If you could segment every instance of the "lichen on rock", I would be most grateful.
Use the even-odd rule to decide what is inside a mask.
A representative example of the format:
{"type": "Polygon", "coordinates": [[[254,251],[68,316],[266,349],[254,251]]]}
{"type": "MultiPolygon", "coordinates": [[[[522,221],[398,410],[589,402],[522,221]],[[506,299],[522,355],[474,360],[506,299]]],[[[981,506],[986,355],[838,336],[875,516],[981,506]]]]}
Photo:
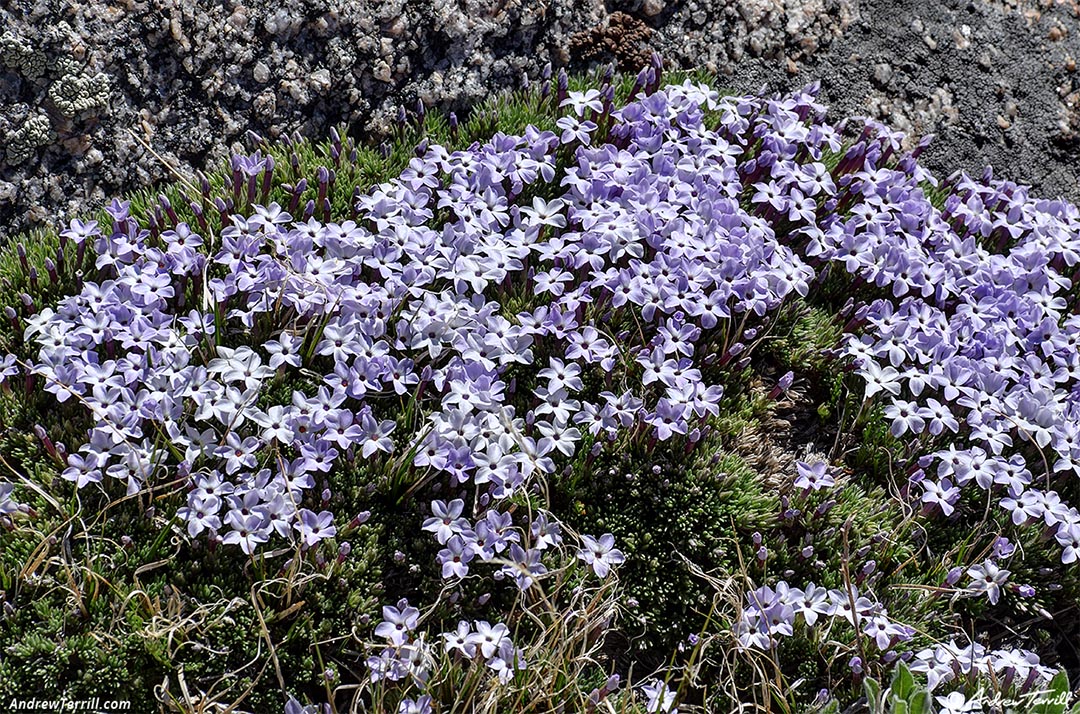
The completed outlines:
{"type": "Polygon", "coordinates": [[[10,133],[5,140],[6,148],[5,157],[8,162],[14,165],[18,165],[25,161],[40,147],[51,143],[53,134],[48,117],[43,114],[35,114],[25,121],[21,128],[10,133]]]}

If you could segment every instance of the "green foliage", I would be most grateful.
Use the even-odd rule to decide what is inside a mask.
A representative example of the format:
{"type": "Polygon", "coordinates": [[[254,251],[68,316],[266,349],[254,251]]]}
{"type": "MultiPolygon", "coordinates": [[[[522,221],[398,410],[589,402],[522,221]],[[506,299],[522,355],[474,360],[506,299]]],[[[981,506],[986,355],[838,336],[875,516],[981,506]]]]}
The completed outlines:
{"type": "Polygon", "coordinates": [[[828,356],[829,352],[840,344],[842,333],[842,325],[838,324],[834,314],[821,307],[799,302],[782,311],[772,332],[775,338],[766,344],[768,355],[776,360],[782,370],[792,370],[801,376],[815,377],[827,375],[836,368],[835,361],[828,356]]]}
{"type": "Polygon", "coordinates": [[[707,571],[739,572],[739,543],[744,546],[753,531],[768,531],[777,521],[778,502],[774,494],[767,493],[758,477],[736,456],[716,451],[716,442],[700,444],[681,459],[682,443],[648,453],[642,446],[609,449],[578,475],[559,480],[553,486],[553,508],[581,533],[612,532],[628,560],[619,572],[628,598],[638,603],[631,611],[635,625],[631,633],[638,647],[661,657],[689,634],[700,631],[710,607],[711,591],[706,583],[692,574],[687,561],[707,571]]]}

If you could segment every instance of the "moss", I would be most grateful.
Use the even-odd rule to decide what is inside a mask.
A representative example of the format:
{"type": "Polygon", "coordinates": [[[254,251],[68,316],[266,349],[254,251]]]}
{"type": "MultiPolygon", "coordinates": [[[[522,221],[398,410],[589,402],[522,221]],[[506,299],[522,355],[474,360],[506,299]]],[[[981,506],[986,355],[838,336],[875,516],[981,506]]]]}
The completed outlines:
{"type": "Polygon", "coordinates": [[[836,363],[828,354],[840,344],[843,326],[837,323],[834,312],[819,306],[812,306],[800,301],[781,312],[771,333],[776,337],[766,342],[764,351],[771,358],[776,360],[781,370],[793,370],[799,377],[813,380],[826,376],[836,369],[836,363]]]}
{"type": "Polygon", "coordinates": [[[692,575],[683,558],[705,570],[736,574],[740,570],[738,548],[755,531],[766,531],[775,524],[779,503],[775,496],[764,491],[761,480],[735,456],[715,451],[716,443],[699,446],[688,458],[677,458],[682,444],[676,441],[669,448],[649,454],[634,446],[609,449],[579,477],[555,482],[554,510],[580,532],[598,534],[611,531],[628,559],[619,572],[628,598],[637,601],[631,629],[637,648],[662,656],[686,636],[701,630],[713,596],[708,584],[692,575]]]}

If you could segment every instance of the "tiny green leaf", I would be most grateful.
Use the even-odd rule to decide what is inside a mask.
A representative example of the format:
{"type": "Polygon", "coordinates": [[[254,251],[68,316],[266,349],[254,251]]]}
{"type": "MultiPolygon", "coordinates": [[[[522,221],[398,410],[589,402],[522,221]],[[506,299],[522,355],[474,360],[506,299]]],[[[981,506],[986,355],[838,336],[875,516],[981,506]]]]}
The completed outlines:
{"type": "Polygon", "coordinates": [[[890,690],[892,695],[890,699],[896,698],[902,700],[907,700],[915,688],[914,678],[905,663],[899,662],[894,670],[890,690]]]}
{"type": "Polygon", "coordinates": [[[872,714],[882,714],[881,685],[874,679],[869,677],[864,680],[863,689],[868,701],[868,706],[872,714]]]}

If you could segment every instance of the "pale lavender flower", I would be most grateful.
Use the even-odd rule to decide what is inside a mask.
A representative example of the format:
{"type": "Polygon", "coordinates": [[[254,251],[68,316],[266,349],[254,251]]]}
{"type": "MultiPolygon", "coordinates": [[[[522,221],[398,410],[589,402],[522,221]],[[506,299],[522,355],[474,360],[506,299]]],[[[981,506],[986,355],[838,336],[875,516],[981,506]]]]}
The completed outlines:
{"type": "Polygon", "coordinates": [[[293,526],[300,534],[307,546],[313,547],[322,540],[334,537],[337,533],[336,526],[332,525],[333,521],[333,514],[328,511],[323,511],[317,514],[308,509],[300,509],[298,513],[299,519],[293,526]]]}
{"type": "Polygon", "coordinates": [[[580,536],[585,547],[578,551],[578,558],[592,567],[596,575],[601,578],[607,577],[612,566],[620,564],[625,560],[623,553],[614,547],[614,537],[611,533],[603,535],[598,539],[585,535],[580,536]]]}

